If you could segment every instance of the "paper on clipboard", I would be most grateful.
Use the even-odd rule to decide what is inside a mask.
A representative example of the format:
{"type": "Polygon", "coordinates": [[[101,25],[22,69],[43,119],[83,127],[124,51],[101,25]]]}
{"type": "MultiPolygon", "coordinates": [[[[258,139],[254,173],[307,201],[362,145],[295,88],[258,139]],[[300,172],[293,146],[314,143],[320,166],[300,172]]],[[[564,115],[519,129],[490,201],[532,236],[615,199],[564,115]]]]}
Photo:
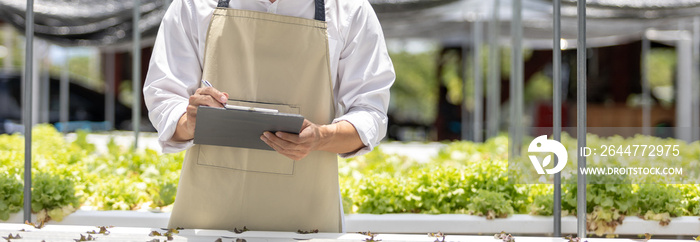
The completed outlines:
{"type": "Polygon", "coordinates": [[[279,131],[298,134],[301,130],[304,119],[302,115],[277,112],[273,112],[269,110],[262,111],[259,109],[250,108],[246,109],[240,108],[222,108],[203,106],[198,107],[194,138],[194,144],[223,146],[267,150],[274,150],[261,140],[260,136],[266,131],[274,132],[279,131]]]}

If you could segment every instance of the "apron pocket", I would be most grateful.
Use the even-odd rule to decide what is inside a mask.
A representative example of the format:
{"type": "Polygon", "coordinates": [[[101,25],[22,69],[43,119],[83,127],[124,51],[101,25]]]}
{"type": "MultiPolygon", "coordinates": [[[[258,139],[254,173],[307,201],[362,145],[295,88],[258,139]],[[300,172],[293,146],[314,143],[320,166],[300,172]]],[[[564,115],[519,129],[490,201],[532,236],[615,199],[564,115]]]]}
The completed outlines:
{"type": "MultiPolygon", "coordinates": [[[[268,173],[278,174],[293,175],[294,171],[294,161],[274,151],[240,148],[217,146],[205,145],[201,145],[199,151],[197,161],[198,165],[244,171],[268,173]]],[[[267,103],[233,100],[229,100],[228,104],[261,108],[275,109],[285,113],[299,114],[299,108],[295,106],[282,104],[267,103]]]]}
{"type": "Polygon", "coordinates": [[[244,171],[258,172],[278,174],[293,175],[294,171],[294,161],[274,151],[269,151],[249,149],[204,145],[200,146],[197,163],[200,165],[221,168],[244,171]]]}

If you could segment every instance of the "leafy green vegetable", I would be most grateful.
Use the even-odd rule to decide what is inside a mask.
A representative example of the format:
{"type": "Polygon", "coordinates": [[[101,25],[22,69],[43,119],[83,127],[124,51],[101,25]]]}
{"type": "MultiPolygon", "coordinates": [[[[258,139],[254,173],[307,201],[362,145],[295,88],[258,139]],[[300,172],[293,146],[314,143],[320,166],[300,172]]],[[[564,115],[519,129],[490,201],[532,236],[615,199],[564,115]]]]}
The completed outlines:
{"type": "Polygon", "coordinates": [[[595,206],[592,212],[588,213],[586,217],[587,219],[587,230],[593,232],[598,236],[609,235],[613,235],[614,237],[615,228],[623,222],[624,216],[620,211],[615,208],[607,208],[600,206],[595,206]]]}
{"type": "Polygon", "coordinates": [[[686,209],[685,210],[686,214],[684,215],[695,216],[700,215],[700,184],[689,184],[685,185],[674,185],[679,188],[683,197],[681,204],[685,205],[686,209]]]}
{"type": "Polygon", "coordinates": [[[504,218],[508,216],[513,213],[512,203],[510,200],[506,199],[506,195],[502,193],[485,190],[478,190],[475,194],[468,206],[469,211],[473,214],[481,216],[486,216],[487,219],[504,218]]]}
{"type": "Polygon", "coordinates": [[[12,178],[4,174],[0,176],[0,220],[5,220],[9,219],[9,215],[17,212],[22,208],[23,200],[23,184],[17,179],[13,177],[12,178]]]}
{"type": "Polygon", "coordinates": [[[685,213],[682,204],[683,196],[680,189],[676,186],[670,185],[648,184],[640,184],[638,189],[635,192],[637,199],[635,208],[638,214],[646,214],[650,212],[657,214],[662,213],[666,213],[673,217],[681,216],[685,213]]]}
{"type": "Polygon", "coordinates": [[[47,221],[51,219],[58,221],[62,221],[63,217],[75,211],[79,204],[79,199],[75,194],[74,183],[69,179],[54,175],[43,173],[34,174],[32,188],[32,202],[31,207],[33,212],[39,213],[38,220],[41,221],[47,221]]]}
{"type": "MultiPolygon", "coordinates": [[[[135,209],[150,205],[157,208],[171,205],[175,195],[184,153],[163,155],[151,150],[134,150],[121,148],[113,142],[109,142],[107,153],[97,153],[95,145],[88,142],[88,132],[78,131],[73,142],[68,142],[64,136],[50,125],[36,125],[33,131],[33,171],[34,175],[32,208],[43,219],[60,220],[80,206],[89,206],[104,209],[135,209]]],[[[5,220],[22,206],[22,181],[24,153],[23,138],[20,134],[2,134],[0,138],[0,206],[0,219],[5,220]]]]}
{"type": "Polygon", "coordinates": [[[530,203],[529,208],[529,213],[533,215],[537,215],[550,216],[553,214],[553,201],[554,197],[553,192],[553,185],[545,184],[536,184],[529,186],[530,197],[528,198],[530,203]]]}

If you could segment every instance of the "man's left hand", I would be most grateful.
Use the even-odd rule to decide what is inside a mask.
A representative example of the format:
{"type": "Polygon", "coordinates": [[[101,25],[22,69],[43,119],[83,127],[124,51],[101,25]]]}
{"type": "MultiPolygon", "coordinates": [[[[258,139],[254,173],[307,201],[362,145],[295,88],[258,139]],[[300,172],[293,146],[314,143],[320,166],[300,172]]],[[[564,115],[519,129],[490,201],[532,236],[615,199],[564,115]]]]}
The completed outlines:
{"type": "Polygon", "coordinates": [[[300,160],[307,156],[312,151],[317,150],[322,140],[320,128],[319,126],[305,119],[303,123],[301,131],[299,134],[295,134],[283,132],[264,132],[260,138],[267,144],[279,153],[288,157],[294,160],[300,160]]]}

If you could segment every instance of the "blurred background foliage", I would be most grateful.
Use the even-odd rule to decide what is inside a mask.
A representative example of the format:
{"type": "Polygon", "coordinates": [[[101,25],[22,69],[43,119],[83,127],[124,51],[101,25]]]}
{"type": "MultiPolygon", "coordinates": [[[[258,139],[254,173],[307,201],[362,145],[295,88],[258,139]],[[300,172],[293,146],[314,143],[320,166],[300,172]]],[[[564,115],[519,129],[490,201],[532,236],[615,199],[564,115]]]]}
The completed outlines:
{"type": "MultiPolygon", "coordinates": [[[[471,110],[474,104],[473,97],[473,52],[467,52],[466,75],[466,90],[464,86],[461,54],[453,50],[440,57],[441,47],[439,43],[430,43],[417,50],[405,46],[411,46],[410,41],[399,41],[398,47],[395,41],[388,41],[391,56],[397,75],[394,85],[391,90],[391,98],[389,110],[392,119],[429,126],[436,120],[439,96],[439,85],[444,85],[447,91],[444,98],[452,105],[461,105],[465,90],[467,95],[466,106],[471,110]],[[436,76],[439,64],[444,65],[440,77],[436,76]]],[[[51,76],[59,76],[64,66],[63,60],[67,54],[69,72],[72,78],[81,84],[99,92],[104,92],[104,77],[101,73],[101,58],[99,49],[92,47],[77,47],[65,48],[53,45],[47,48],[52,56],[51,60],[43,64],[44,68],[48,63],[51,76]]],[[[673,48],[656,48],[651,49],[649,55],[649,79],[654,97],[665,106],[673,105],[673,82],[676,70],[676,54],[673,48]]],[[[524,99],[527,103],[551,99],[552,87],[551,70],[543,69],[531,76],[525,83],[524,99]]],[[[0,63],[4,63],[5,58],[12,55],[12,66],[15,71],[21,71],[24,57],[22,34],[11,28],[1,28],[0,39],[4,39],[7,34],[12,36],[11,46],[0,46],[0,63]]],[[[511,50],[506,47],[500,49],[500,70],[501,80],[508,80],[510,73],[511,50]]],[[[118,99],[127,106],[131,105],[132,84],[130,80],[121,80],[118,88],[118,99]]],[[[488,76],[488,62],[489,48],[484,44],[481,48],[481,70],[484,83],[484,93],[486,92],[488,76]]],[[[522,56],[526,62],[531,56],[534,50],[525,49],[522,56]]]]}
{"type": "Polygon", "coordinates": [[[428,50],[430,51],[419,53],[411,53],[406,51],[390,53],[391,58],[397,75],[395,82],[391,89],[391,98],[389,110],[393,113],[395,118],[414,121],[426,124],[430,123],[434,120],[436,113],[437,92],[436,69],[435,61],[437,57],[436,50],[428,50]]]}

